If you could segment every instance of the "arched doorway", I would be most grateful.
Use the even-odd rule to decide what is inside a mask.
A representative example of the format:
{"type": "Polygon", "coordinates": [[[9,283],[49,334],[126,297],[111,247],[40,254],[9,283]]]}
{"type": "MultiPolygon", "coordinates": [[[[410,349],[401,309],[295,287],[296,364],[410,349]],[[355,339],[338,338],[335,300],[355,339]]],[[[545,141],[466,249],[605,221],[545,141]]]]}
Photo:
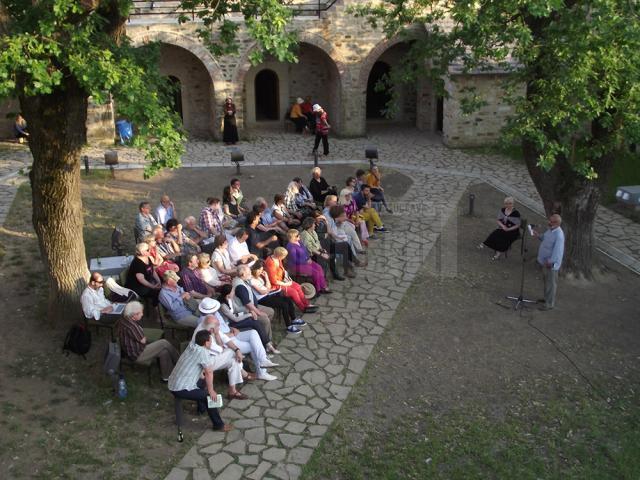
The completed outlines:
{"type": "Polygon", "coordinates": [[[379,119],[385,117],[384,112],[391,97],[391,93],[388,87],[381,91],[379,91],[377,86],[381,80],[390,74],[391,69],[390,65],[385,62],[380,61],[376,61],[373,66],[369,75],[366,94],[366,119],[379,119]]]}
{"type": "Polygon", "coordinates": [[[171,105],[174,111],[180,116],[181,120],[184,120],[183,114],[182,99],[182,88],[180,80],[176,77],[171,75],[169,77],[168,75],[169,85],[171,89],[170,93],[171,105]]]}
{"type": "Polygon", "coordinates": [[[273,71],[268,69],[264,69],[257,74],[254,81],[255,95],[255,109],[257,121],[272,120],[277,120],[280,118],[279,111],[279,80],[277,74],[273,71]]]}

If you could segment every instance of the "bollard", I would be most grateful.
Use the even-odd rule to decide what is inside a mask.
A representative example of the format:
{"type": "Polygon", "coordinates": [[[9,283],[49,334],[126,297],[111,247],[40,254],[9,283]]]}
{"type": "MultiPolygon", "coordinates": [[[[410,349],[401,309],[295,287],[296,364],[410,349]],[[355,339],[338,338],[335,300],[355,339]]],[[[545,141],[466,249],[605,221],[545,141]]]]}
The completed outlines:
{"type": "Polygon", "coordinates": [[[473,216],[474,214],[474,208],[475,198],[475,194],[471,193],[470,195],[469,193],[469,210],[468,214],[469,216],[473,216]]]}
{"type": "Polygon", "coordinates": [[[318,167],[319,161],[319,155],[318,151],[314,151],[313,153],[314,159],[314,167],[318,167]]]}
{"type": "Polygon", "coordinates": [[[87,155],[81,156],[84,163],[85,169],[85,174],[88,175],[89,173],[89,157],[87,155]]]}

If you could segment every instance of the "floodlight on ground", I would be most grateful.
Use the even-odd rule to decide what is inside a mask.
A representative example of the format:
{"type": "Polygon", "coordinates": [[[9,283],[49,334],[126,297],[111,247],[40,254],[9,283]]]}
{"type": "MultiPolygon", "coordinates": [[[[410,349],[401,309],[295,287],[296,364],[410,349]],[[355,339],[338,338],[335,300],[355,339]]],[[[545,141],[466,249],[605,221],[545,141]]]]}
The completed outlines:
{"type": "Polygon", "coordinates": [[[236,173],[237,175],[241,175],[240,166],[240,162],[244,162],[244,155],[240,149],[236,148],[235,148],[231,150],[231,162],[236,164],[236,173]]]}
{"type": "Polygon", "coordinates": [[[374,165],[373,159],[377,160],[379,158],[378,155],[378,151],[376,147],[374,146],[367,146],[365,149],[365,157],[369,160],[370,166],[371,169],[374,165]]]}
{"type": "Polygon", "coordinates": [[[616,198],[618,202],[626,205],[634,207],[639,210],[640,206],[640,184],[635,186],[622,186],[617,188],[616,193],[616,198]]]}

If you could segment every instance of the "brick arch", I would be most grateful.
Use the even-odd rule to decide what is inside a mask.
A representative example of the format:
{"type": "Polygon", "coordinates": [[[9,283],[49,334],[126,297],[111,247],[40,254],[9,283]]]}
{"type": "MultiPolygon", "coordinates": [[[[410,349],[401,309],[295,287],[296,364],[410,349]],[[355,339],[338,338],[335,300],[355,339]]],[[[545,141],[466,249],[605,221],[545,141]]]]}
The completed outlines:
{"type": "MultiPolygon", "coordinates": [[[[341,79],[346,69],[346,62],[344,58],[335,48],[331,43],[319,36],[308,32],[300,32],[298,35],[298,44],[304,43],[315,47],[322,51],[334,64],[338,73],[339,78],[341,79]]],[[[235,77],[234,85],[241,91],[243,87],[246,75],[252,65],[249,59],[250,54],[258,48],[257,43],[253,43],[246,51],[242,57],[235,77]]]]}
{"type": "Polygon", "coordinates": [[[394,46],[402,43],[406,43],[412,40],[412,37],[401,36],[397,36],[391,39],[386,39],[378,43],[369,53],[361,63],[360,70],[358,77],[357,84],[359,90],[366,91],[369,75],[374,64],[383,53],[394,46]]]}
{"type": "Polygon", "coordinates": [[[138,47],[155,41],[180,47],[186,50],[195,56],[202,62],[210,77],[214,87],[214,91],[217,96],[224,97],[226,89],[226,83],[221,69],[217,62],[210,52],[200,43],[194,40],[193,38],[174,31],[151,29],[153,30],[135,30],[128,35],[134,47],[138,47]]]}

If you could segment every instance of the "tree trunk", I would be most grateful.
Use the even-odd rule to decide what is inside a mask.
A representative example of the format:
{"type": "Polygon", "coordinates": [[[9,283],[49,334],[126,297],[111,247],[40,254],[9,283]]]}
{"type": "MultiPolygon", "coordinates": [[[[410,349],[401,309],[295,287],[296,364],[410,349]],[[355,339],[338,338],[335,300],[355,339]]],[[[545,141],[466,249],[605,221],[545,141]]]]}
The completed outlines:
{"type": "Polygon", "coordinates": [[[574,170],[569,162],[564,158],[558,158],[554,166],[547,172],[537,166],[538,153],[533,144],[523,140],[523,152],[528,170],[542,200],[547,217],[558,212],[562,217],[562,227],[565,234],[565,247],[562,271],[578,278],[592,279],[593,251],[595,246],[594,225],[603,187],[613,166],[613,156],[607,156],[595,162],[599,176],[594,180],[589,180],[574,170]]]}
{"type": "Polygon", "coordinates": [[[67,77],[62,86],[49,95],[33,97],[21,97],[19,101],[30,131],[29,145],[34,160],[30,176],[32,191],[33,214],[32,219],[49,282],[48,319],[51,323],[67,322],[80,316],[79,296],[86,285],[88,274],[83,237],[83,220],[80,178],[80,151],[86,140],[86,128],[87,94],[72,78],[67,77]]]}

